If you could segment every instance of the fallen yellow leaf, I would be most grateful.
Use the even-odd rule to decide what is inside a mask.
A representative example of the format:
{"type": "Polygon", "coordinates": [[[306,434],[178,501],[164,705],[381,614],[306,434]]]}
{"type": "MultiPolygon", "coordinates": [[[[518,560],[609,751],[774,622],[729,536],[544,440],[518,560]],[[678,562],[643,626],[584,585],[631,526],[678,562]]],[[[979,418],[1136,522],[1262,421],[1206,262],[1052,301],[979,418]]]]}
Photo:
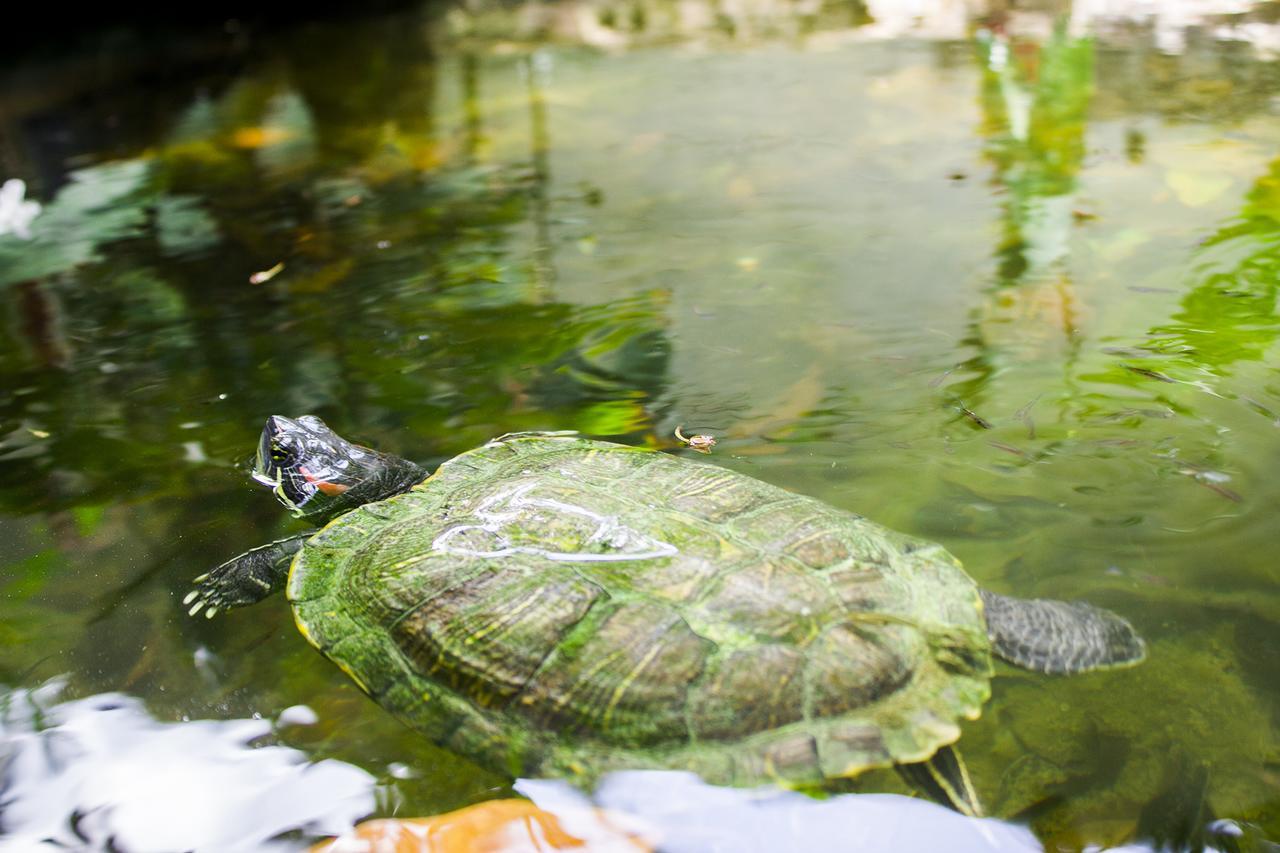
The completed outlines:
{"type": "Polygon", "coordinates": [[[290,138],[293,134],[289,131],[282,128],[266,126],[241,127],[234,131],[231,137],[231,144],[235,147],[246,149],[255,149],[279,143],[290,138]]]}
{"type": "Polygon", "coordinates": [[[576,810],[572,816],[575,835],[563,828],[557,815],[543,810],[527,800],[505,799],[486,802],[434,817],[410,819],[385,819],[366,821],[339,838],[312,846],[311,853],[488,853],[513,853],[517,851],[585,851],[607,849],[613,851],[652,851],[654,845],[631,829],[624,828],[619,821],[634,822],[602,810],[576,810]]]}

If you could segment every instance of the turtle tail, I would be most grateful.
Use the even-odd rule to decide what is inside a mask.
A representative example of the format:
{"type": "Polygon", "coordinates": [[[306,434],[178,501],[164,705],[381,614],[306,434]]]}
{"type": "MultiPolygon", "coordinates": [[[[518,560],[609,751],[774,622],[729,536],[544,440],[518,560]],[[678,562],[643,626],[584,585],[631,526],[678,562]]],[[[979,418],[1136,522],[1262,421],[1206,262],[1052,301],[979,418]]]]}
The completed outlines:
{"type": "Polygon", "coordinates": [[[969,817],[981,817],[983,813],[976,793],[957,750],[950,746],[944,746],[925,761],[908,764],[896,765],[900,775],[918,790],[933,800],[969,817]]]}
{"type": "Polygon", "coordinates": [[[1048,674],[1072,674],[1098,669],[1133,665],[1145,658],[1145,644],[1127,620],[1114,613],[1083,602],[1017,599],[982,590],[981,595],[984,606],[988,632],[994,653],[1009,662],[1028,669],[1048,674]]]}

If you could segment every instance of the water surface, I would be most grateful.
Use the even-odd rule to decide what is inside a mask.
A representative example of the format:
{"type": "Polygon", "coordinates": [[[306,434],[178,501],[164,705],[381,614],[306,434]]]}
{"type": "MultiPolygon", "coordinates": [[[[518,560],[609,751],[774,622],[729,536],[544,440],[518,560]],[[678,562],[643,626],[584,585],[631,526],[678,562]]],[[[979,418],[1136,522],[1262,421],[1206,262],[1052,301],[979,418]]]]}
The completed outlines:
{"type": "MultiPolygon", "coordinates": [[[[560,429],[672,449],[679,423],[720,437],[712,461],[946,544],[985,587],[1022,596],[1084,598],[1127,615],[1149,640],[1149,661],[1132,670],[1053,680],[1002,667],[984,717],[966,726],[963,749],[989,810],[1066,849],[1168,835],[1224,817],[1280,838],[1280,600],[1274,513],[1280,501],[1280,69],[1274,3],[1240,14],[1145,17],[1116,3],[1011,14],[938,2],[902,19],[870,4],[721,7],[659,3],[456,9],[191,36],[182,62],[128,42],[10,70],[0,85],[0,179],[19,178],[43,210],[0,245],[0,683],[22,689],[65,675],[70,693],[127,692],[161,720],[242,718],[307,704],[320,722],[279,735],[290,746],[362,767],[381,782],[378,814],[427,815],[512,793],[508,783],[405,732],[300,638],[281,600],[207,620],[188,618],[180,604],[191,577],[243,549],[296,529],[242,467],[266,415],[314,412],[351,437],[431,465],[509,430],[560,429]]],[[[860,790],[903,792],[893,773],[873,773],[860,790]]]]}

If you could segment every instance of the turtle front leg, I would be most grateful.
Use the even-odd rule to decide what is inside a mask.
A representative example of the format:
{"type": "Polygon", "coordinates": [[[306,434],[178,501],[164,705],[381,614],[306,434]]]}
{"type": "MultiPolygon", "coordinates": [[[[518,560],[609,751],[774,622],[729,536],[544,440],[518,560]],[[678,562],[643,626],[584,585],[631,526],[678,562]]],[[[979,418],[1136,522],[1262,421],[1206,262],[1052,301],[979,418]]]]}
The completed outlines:
{"type": "Polygon", "coordinates": [[[309,531],[255,548],[220,565],[209,572],[194,579],[195,588],[183,599],[183,605],[190,605],[189,614],[194,616],[203,609],[206,617],[211,618],[220,610],[256,603],[279,589],[286,579],[293,556],[315,532],[309,531]]]}

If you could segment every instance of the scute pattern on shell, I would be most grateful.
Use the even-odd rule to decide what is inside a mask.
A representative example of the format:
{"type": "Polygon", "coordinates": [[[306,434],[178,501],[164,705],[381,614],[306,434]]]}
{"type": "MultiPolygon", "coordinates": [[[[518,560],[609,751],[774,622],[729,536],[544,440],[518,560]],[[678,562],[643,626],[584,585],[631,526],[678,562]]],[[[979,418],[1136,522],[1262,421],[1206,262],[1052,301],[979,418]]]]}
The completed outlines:
{"type": "Polygon", "coordinates": [[[958,719],[976,717],[989,692],[990,654],[978,591],[956,561],[940,547],[903,536],[851,514],[714,465],[576,437],[527,435],[496,441],[451,460],[411,492],[348,513],[312,538],[295,561],[287,589],[302,633],[384,706],[446,747],[508,773],[573,772],[591,775],[618,767],[689,768],[713,782],[752,784],[769,778],[800,785],[927,756],[959,736],[958,719]]]}

